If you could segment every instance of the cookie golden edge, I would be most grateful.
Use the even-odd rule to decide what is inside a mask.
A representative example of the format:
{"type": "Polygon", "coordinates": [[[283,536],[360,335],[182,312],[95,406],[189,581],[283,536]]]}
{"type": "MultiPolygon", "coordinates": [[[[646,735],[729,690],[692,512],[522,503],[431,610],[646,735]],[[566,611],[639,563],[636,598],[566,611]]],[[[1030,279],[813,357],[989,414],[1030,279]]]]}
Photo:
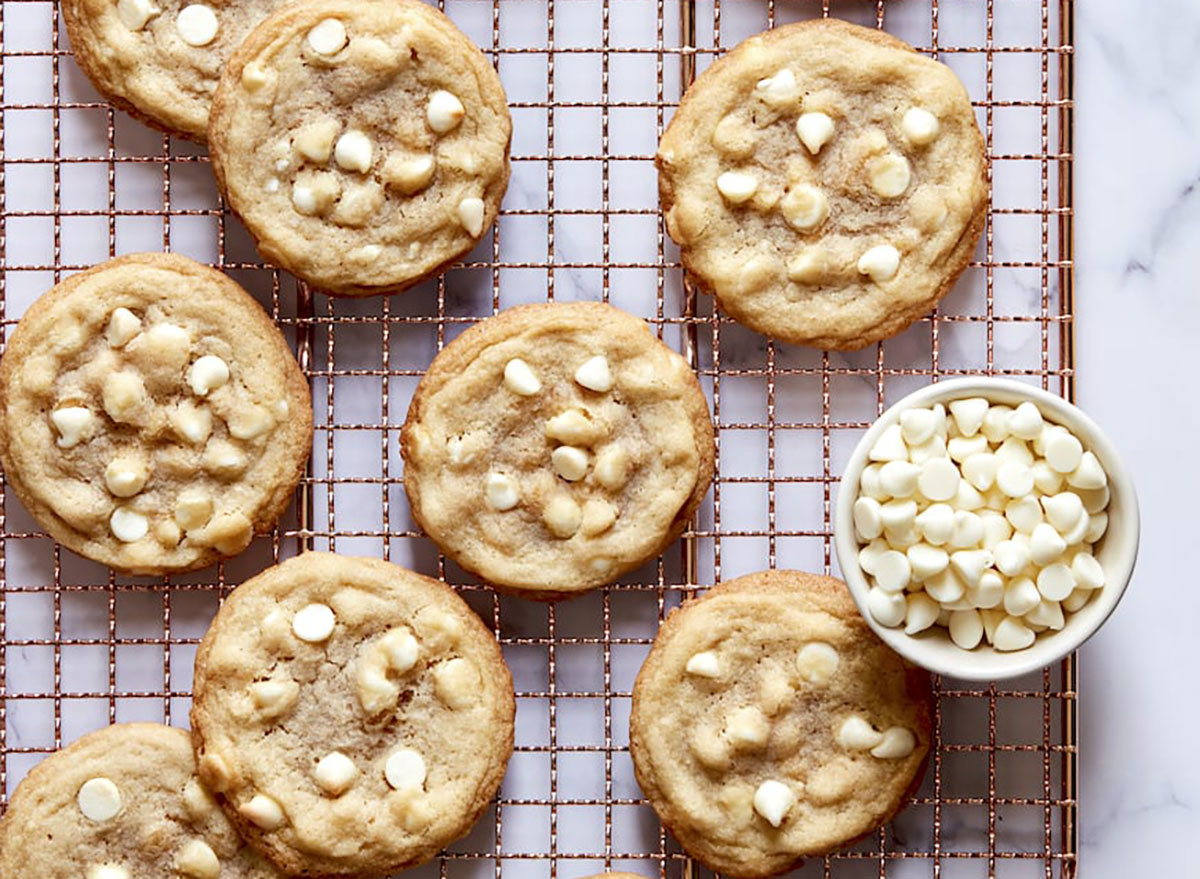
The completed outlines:
{"type": "Polygon", "coordinates": [[[443,582],[378,559],[319,552],[306,552],[265,570],[244,582],[225,600],[197,649],[194,666],[193,699],[190,713],[191,739],[196,755],[200,779],[213,793],[222,809],[241,837],[278,869],[290,876],[303,876],[315,879],[338,879],[352,875],[372,875],[415,867],[432,859],[449,843],[467,834],[483,815],[503,780],[514,745],[515,695],[511,673],[494,634],[457,593],[443,582]],[[357,566],[368,566],[385,576],[437,592],[443,598],[453,598],[448,603],[471,632],[465,637],[477,638],[490,645],[493,659],[481,673],[488,675],[502,694],[508,694],[508,699],[496,707],[498,720],[507,728],[508,736],[502,747],[492,752],[478,788],[478,796],[448,839],[428,844],[405,863],[358,867],[351,870],[324,870],[315,865],[314,859],[301,855],[288,846],[272,845],[266,832],[242,816],[208,775],[203,760],[205,745],[203,730],[209,723],[204,705],[211,688],[220,687],[219,679],[210,679],[206,665],[222,621],[231,617],[247,593],[240,590],[258,583],[286,579],[291,566],[320,564],[333,576],[343,576],[357,566]]]}
{"type": "Polygon", "coordinates": [[[141,123],[155,130],[202,144],[206,143],[207,119],[191,121],[186,114],[163,111],[160,115],[139,106],[126,95],[118,79],[111,76],[107,65],[102,61],[103,55],[94,45],[100,40],[90,25],[91,17],[96,13],[88,11],[87,7],[96,5],[96,0],[60,0],[59,4],[67,34],[69,46],[77,64],[92,85],[106,101],[141,123]]]}
{"type": "MultiPolygon", "coordinates": [[[[931,312],[950,291],[968,266],[986,225],[988,210],[988,185],[986,179],[986,144],[977,125],[972,127],[975,150],[981,158],[981,171],[975,209],[971,220],[947,260],[942,283],[921,301],[889,313],[888,318],[856,336],[809,335],[789,333],[777,326],[768,326],[755,319],[752,314],[739,308],[736,302],[721,296],[704,281],[688,247],[680,247],[681,259],[689,279],[696,288],[713,297],[720,308],[736,321],[761,334],[789,343],[826,350],[853,351],[897,335],[931,312]]],[[[881,46],[919,54],[910,44],[879,29],[861,27],[838,19],[828,18],[792,23],[758,34],[756,38],[769,42],[780,41],[801,30],[824,31],[847,38],[863,40],[881,46]]],[[[664,218],[675,204],[674,182],[669,176],[662,148],[671,132],[671,126],[694,97],[696,84],[702,82],[702,74],[683,95],[679,108],[665,132],[655,155],[661,210],[664,218]]],[[[737,64],[751,37],[715,61],[705,72],[737,64]]]]}
{"type": "Polygon", "coordinates": [[[226,63],[212,102],[207,131],[211,167],[222,198],[250,235],[262,256],[274,265],[292,273],[318,291],[337,297],[361,297],[399,294],[429,279],[442,275],[478,245],[487,235],[499,216],[501,204],[511,177],[512,120],[505,93],[498,75],[472,40],[447,17],[419,0],[389,0],[393,5],[425,18],[441,29],[449,28],[470,47],[479,85],[502,110],[507,129],[502,176],[485,190],[483,224],[480,236],[438,265],[421,275],[395,284],[372,286],[338,281],[332,276],[323,279],[309,278],[294,271],[287,257],[245,223],[229,193],[221,153],[229,148],[221,130],[226,118],[233,111],[231,93],[239,87],[245,66],[273,42],[276,29],[287,27],[323,6],[321,0],[300,0],[275,12],[256,27],[226,63]]]}
{"type": "Polygon", "coordinates": [[[662,660],[658,645],[676,634],[681,627],[684,610],[717,597],[742,591],[776,595],[782,600],[796,601],[799,593],[819,611],[860,623],[865,638],[877,639],[861,617],[844,583],[836,578],[795,570],[770,570],[744,575],[713,587],[702,595],[686,601],[668,614],[655,638],[654,644],[637,676],[632,695],[629,735],[630,752],[636,781],[665,829],[676,838],[689,856],[710,869],[740,879],[767,879],[800,867],[806,858],[825,855],[844,849],[872,835],[880,827],[894,819],[917,793],[924,777],[933,748],[933,699],[930,675],[924,670],[905,661],[907,693],[920,709],[918,744],[925,752],[910,784],[904,792],[888,804],[883,816],[874,827],[827,847],[765,859],[755,863],[732,863],[715,856],[708,850],[705,840],[688,830],[686,816],[669,801],[658,784],[647,758],[638,707],[643,699],[647,682],[659,668],[662,660]]]}
{"type": "Polygon", "coordinates": [[[53,539],[76,554],[124,573],[156,576],[198,570],[228,557],[211,547],[193,563],[186,566],[149,566],[137,569],[113,566],[110,559],[97,558],[82,551],[88,539],[58,516],[26,486],[19,471],[11,467],[7,413],[13,366],[37,346],[37,338],[26,340],[20,324],[27,318],[50,310],[61,299],[67,298],[86,280],[120,266],[142,266],[174,272],[182,277],[201,278],[218,286],[223,297],[236,301],[254,324],[253,334],[275,340],[286,367],[287,396],[291,414],[287,420],[289,444],[296,448],[291,470],[281,472],[273,491],[251,522],[253,535],[268,532],[286,511],[306,469],[311,451],[313,428],[311,395],[303,373],[277,327],[254,298],[230,277],[189,258],[169,253],[139,253],[115,258],[69,277],[41,296],[29,307],[10,338],[0,365],[0,459],[8,484],[29,513],[53,539]]]}
{"type": "MultiPolygon", "coordinates": [[[[506,336],[544,315],[567,307],[592,316],[599,324],[618,315],[623,321],[639,319],[605,302],[575,302],[570,303],[535,303],[511,307],[468,328],[437,355],[414,392],[400,438],[401,453],[406,465],[414,455],[413,427],[420,421],[425,399],[437,393],[444,385],[443,376],[454,376],[476,358],[498,336],[506,336]]],[[[715,472],[715,432],[707,402],[695,372],[688,370],[689,392],[687,398],[700,461],[694,487],[686,502],[677,512],[670,528],[654,550],[635,563],[624,566],[597,582],[588,582],[573,590],[532,589],[498,582],[458,553],[439,544],[439,548],[462,568],[503,593],[531,600],[557,601],[577,596],[610,583],[665,551],[685,532],[707,494],[715,472]]],[[[405,478],[404,483],[412,517],[426,534],[433,538],[421,511],[420,490],[415,481],[405,478]]],[[[650,343],[666,346],[646,329],[650,343]]]]}

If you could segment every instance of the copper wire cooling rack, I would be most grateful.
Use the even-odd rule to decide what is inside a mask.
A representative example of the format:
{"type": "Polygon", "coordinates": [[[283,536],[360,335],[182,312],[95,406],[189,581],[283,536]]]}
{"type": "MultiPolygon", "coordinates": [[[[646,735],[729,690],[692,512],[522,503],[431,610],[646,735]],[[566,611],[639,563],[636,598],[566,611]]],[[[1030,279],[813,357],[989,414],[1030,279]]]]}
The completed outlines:
{"type": "MultiPolygon", "coordinates": [[[[193,652],[221,597],[241,580],[302,545],[384,557],[449,581],[493,625],[514,673],[518,696],[516,751],[500,796],[476,830],[418,873],[425,877],[575,877],[610,869],[689,877],[696,871],[658,824],[634,782],[626,741],[632,680],[663,615],[695,586],[774,565],[832,572],[830,512],[842,463],[860,433],[891,400],[942,375],[1008,374],[1071,396],[1073,383],[1071,252],[1072,4],[1067,0],[824,0],[708,0],[445,0],[445,9],[497,63],[514,115],[513,180],[497,228],[460,266],[400,297],[332,300],[265,266],[215,194],[204,149],[154,133],[100,101],[70,59],[56,4],[43,0],[0,0],[0,102],[4,122],[0,188],[0,305],[5,335],[34,298],[66,275],[121,252],[172,249],[223,268],[259,297],[294,343],[313,390],[317,425],[313,462],[292,516],[239,558],[194,575],[160,580],[120,577],[59,549],[0,485],[0,794],[7,797],[32,764],[84,732],[110,722],[144,719],[186,724],[193,652]],[[688,288],[659,218],[652,155],[684,85],[724,49],[768,25],[829,14],[889,30],[951,65],[967,83],[986,137],[992,198],[986,234],[968,272],[935,314],[895,339],[854,354],[825,353],[771,343],[712,312],[711,301],[688,288]],[[471,323],[509,305],[545,299],[605,299],[645,318],[695,364],[719,424],[719,468],[714,490],[680,547],[609,588],[555,607],[498,597],[441,557],[411,523],[402,487],[397,438],[413,388],[436,351],[471,323]]],[[[897,820],[844,853],[807,863],[801,876],[1074,876],[1076,864],[1076,665],[1057,668],[992,687],[937,680],[936,747],[919,797],[897,820]]]]}

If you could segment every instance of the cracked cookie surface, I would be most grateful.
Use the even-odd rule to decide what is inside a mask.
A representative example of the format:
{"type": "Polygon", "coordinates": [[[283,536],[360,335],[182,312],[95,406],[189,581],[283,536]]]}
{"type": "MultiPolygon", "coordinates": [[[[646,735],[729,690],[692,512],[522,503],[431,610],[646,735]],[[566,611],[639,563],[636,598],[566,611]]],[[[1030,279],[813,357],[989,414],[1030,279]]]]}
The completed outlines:
{"type": "Polygon", "coordinates": [[[218,184],[268,259],[332,294],[363,295],[401,290],[438,271],[473,248],[494,221],[508,181],[511,121],[498,75],[477,47],[440,12],[416,0],[307,0],[279,11],[257,27],[227,65],[213,107],[208,138],[218,184]]]}
{"type": "Polygon", "coordinates": [[[275,879],[281,875],[242,841],[210,793],[199,781],[189,735],[185,730],[149,723],[131,723],[111,726],[89,734],[43,760],[23,780],[12,797],[0,826],[0,874],[8,877],[36,876],[42,879],[135,879],[148,876],[172,876],[194,879],[275,879]]]}
{"type": "Polygon", "coordinates": [[[630,746],[637,780],[661,819],[689,853],[713,869],[737,877],[762,877],[784,872],[806,857],[834,850],[890,819],[919,783],[932,738],[929,674],[904,662],[869,630],[841,581],[796,571],[769,571],[730,580],[669,614],[635,683],[630,724],[630,746]]]}
{"type": "Polygon", "coordinates": [[[378,560],[311,552],[273,567],[238,587],[223,606],[197,652],[192,721],[201,775],[247,839],[285,872],[309,875],[377,874],[420,864],[472,827],[498,787],[512,749],[514,704],[512,681],[494,637],[470,608],[446,585],[378,560]]]}
{"type": "Polygon", "coordinates": [[[787,25],[747,39],[706,70],[689,89],[661,141],[657,156],[661,200],[669,234],[680,246],[684,266],[733,318],[757,331],[790,342],[825,348],[855,349],[897,333],[931,310],[967,265],[987,216],[984,144],[967,92],[951,70],[885,33],[828,18],[787,25]]]}
{"type": "Polygon", "coordinates": [[[698,381],[683,359],[656,339],[645,322],[607,304],[579,302],[513,307],[468,329],[438,354],[415,392],[401,438],[407,492],[413,516],[442,549],[459,564],[497,586],[526,597],[556,599],[607,583],[662,551],[684,529],[707,491],[713,473],[714,441],[710,415],[698,381]]]}
{"type": "Polygon", "coordinates": [[[206,3],[187,0],[62,0],[60,5],[75,59],[96,88],[116,104],[151,125],[197,140],[205,139],[211,102],[224,64],[254,26],[287,0],[210,0],[206,3]]]}
{"type": "Polygon", "coordinates": [[[168,254],[138,254],[113,260],[68,278],[29,307],[12,336],[0,367],[0,458],[13,489],[29,511],[55,539],[81,555],[123,571],[153,574],[193,570],[244,550],[254,534],[270,528],[288,504],[308,458],[312,432],[311,402],[306,382],[282,335],[259,305],[231,278],[184,257],[168,254]]]}

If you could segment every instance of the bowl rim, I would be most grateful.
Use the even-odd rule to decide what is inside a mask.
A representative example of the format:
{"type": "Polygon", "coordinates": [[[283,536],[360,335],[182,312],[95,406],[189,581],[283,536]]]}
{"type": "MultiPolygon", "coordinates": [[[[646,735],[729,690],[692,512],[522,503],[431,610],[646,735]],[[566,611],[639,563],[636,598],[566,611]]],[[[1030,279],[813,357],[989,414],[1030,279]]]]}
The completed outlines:
{"type": "Polygon", "coordinates": [[[1140,515],[1134,481],[1111,440],[1085,412],[1064,398],[1036,386],[1006,378],[979,376],[936,381],[909,393],[886,409],[859,440],[842,471],[833,519],[834,543],[842,576],[861,615],[874,632],[901,656],[933,672],[966,681],[1002,681],[1045,668],[1074,652],[1106,622],[1125,593],[1135,567],[1140,536],[1140,515]],[[1039,637],[1030,647],[1008,653],[994,653],[981,663],[949,668],[936,653],[901,628],[890,628],[880,625],[867,610],[866,596],[869,585],[857,561],[859,546],[853,523],[853,505],[858,496],[859,481],[873,443],[906,409],[977,395],[1005,405],[1017,396],[1035,403],[1048,420],[1068,426],[1098,458],[1107,475],[1112,494],[1121,497],[1122,519],[1128,519],[1128,532],[1113,563],[1105,565],[1106,583],[1097,599],[1100,608],[1088,624],[1067,635],[1066,629],[1047,637],[1039,637]]]}

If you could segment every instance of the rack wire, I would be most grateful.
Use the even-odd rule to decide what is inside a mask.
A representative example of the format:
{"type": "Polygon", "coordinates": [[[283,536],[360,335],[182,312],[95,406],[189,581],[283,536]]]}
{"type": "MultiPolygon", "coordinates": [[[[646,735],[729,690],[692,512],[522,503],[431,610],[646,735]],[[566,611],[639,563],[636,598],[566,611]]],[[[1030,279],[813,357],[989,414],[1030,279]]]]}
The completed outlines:
{"type": "MultiPolygon", "coordinates": [[[[30,301],[65,275],[122,252],[172,249],[226,270],[257,296],[292,340],[312,387],[317,425],[313,461],[292,514],[239,558],[183,578],[125,578],[60,550],[0,484],[0,798],[44,755],[105,722],[143,719],[186,725],[193,652],[221,598],[244,578],[305,545],[386,558],[451,582],[495,630],[514,673],[518,699],[516,750],[500,795],[477,829],[417,873],[424,877],[575,877],[610,869],[690,877],[698,871],[660,827],[634,782],[626,740],[632,680],[664,615],[699,586],[772,565],[837,573],[831,549],[831,510],[842,460],[882,408],[917,385],[955,374],[1005,374],[1073,396],[1072,200],[1072,0],[792,0],[442,0],[443,9],[495,60],[514,115],[513,181],[496,228],[458,267],[400,297],[351,301],[326,298],[265,265],[215,193],[203,148],[151,132],[99,99],[71,61],[56,4],[44,0],[0,0],[0,310],[5,338],[30,301]],[[830,14],[886,29],[952,66],[969,87],[986,137],[991,204],[985,237],[967,273],[935,313],[897,338],[851,355],[774,344],[722,317],[687,285],[658,213],[652,152],[685,85],[719,53],[751,33],[785,21],[830,14]],[[413,388],[437,350],[473,322],[513,304],[544,299],[603,299],[644,317],[697,368],[718,426],[718,475],[711,495],[678,547],[609,588],[549,607],[497,596],[440,556],[409,518],[396,441],[413,388]]],[[[938,679],[935,745],[924,787],[896,821],[845,852],[805,864],[801,876],[1075,876],[1077,861],[1077,667],[1074,660],[1001,686],[938,679]]]]}

